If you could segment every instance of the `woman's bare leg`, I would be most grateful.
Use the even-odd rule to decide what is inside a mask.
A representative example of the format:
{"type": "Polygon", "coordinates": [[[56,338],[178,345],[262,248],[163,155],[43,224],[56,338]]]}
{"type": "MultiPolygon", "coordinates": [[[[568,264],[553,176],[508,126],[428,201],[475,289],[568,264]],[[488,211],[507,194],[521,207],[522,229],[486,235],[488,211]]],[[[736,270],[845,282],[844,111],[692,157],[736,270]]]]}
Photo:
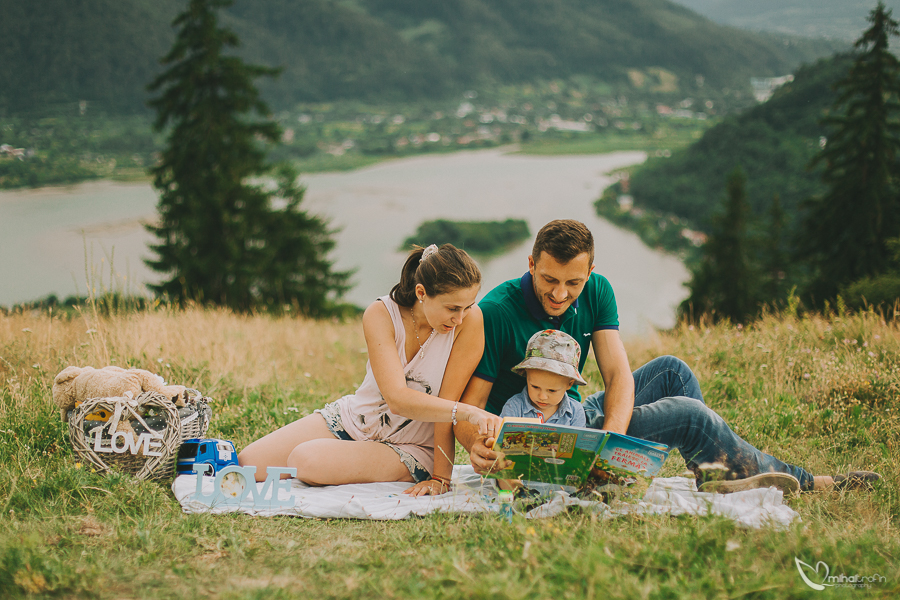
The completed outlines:
{"type": "Polygon", "coordinates": [[[318,413],[314,413],[289,424],[253,442],[239,453],[238,461],[241,466],[257,466],[256,481],[264,481],[266,477],[266,471],[269,466],[282,467],[288,466],[288,457],[298,445],[311,440],[322,439],[338,441],[327,426],[324,418],[318,413]]]}
{"type": "Polygon", "coordinates": [[[332,435],[332,439],[314,439],[295,446],[287,460],[287,466],[297,469],[297,478],[311,485],[334,485],[394,481],[413,482],[413,478],[397,453],[385,444],[369,441],[347,441],[335,439],[332,435]]]}
{"type": "Polygon", "coordinates": [[[413,478],[394,450],[384,444],[369,441],[363,442],[339,440],[333,434],[320,414],[313,413],[281,428],[248,445],[238,456],[240,466],[257,466],[256,481],[265,481],[268,466],[297,468],[297,478],[311,485],[332,485],[389,481],[413,482],[413,478]]]}

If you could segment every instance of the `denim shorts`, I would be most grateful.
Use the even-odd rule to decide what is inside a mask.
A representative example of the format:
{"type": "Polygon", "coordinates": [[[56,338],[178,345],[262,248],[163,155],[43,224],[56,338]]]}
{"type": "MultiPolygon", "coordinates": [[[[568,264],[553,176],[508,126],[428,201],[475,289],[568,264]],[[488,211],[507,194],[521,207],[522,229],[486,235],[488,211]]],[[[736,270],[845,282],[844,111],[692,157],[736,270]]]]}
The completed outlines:
{"type": "MultiPolygon", "coordinates": [[[[317,409],[313,412],[321,414],[325,421],[328,428],[338,440],[353,441],[357,441],[348,434],[343,425],[339,407],[337,402],[332,402],[319,409],[317,409]]],[[[377,441],[387,446],[398,454],[401,461],[407,468],[411,476],[416,483],[430,479],[431,475],[425,467],[412,455],[397,445],[386,441],[377,441]]]]}

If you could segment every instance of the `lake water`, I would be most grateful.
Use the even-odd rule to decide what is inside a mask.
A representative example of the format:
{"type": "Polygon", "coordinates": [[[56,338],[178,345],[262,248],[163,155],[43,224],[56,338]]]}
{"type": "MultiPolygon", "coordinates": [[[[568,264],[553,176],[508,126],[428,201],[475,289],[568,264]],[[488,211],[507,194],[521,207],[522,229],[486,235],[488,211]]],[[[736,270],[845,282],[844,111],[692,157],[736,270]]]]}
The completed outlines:
{"type": "MultiPolygon", "coordinates": [[[[334,258],[338,269],[357,269],[347,300],[363,306],[389,290],[397,278],[406,253],[397,249],[423,220],[441,218],[460,220],[526,219],[533,235],[545,222],[557,218],[575,218],[588,224],[596,239],[596,270],[609,278],[616,292],[623,336],[642,335],[653,327],[668,327],[674,323],[674,308],[687,295],[683,284],[690,276],[679,260],[646,247],[636,235],[622,230],[597,217],[591,204],[611,181],[608,171],[645,160],[642,152],[623,152],[604,155],[543,157],[509,154],[493,149],[394,160],[351,172],[304,175],[301,179],[308,187],[303,207],[330,219],[332,226],[340,229],[334,258]]],[[[87,293],[88,281],[97,290],[114,289],[143,294],[143,284],[156,278],[141,262],[151,238],[140,224],[153,219],[157,197],[150,185],[103,182],[64,187],[0,193],[0,306],[55,294],[62,296],[87,293]]],[[[485,291],[505,280],[524,274],[533,238],[503,255],[482,263],[485,291]]]]}

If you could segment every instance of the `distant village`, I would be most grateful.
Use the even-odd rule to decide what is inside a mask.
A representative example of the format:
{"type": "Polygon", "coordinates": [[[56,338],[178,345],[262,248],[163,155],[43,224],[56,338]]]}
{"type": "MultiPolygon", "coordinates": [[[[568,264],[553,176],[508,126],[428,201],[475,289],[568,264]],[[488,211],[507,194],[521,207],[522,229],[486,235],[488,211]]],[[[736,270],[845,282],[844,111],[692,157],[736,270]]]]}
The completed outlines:
{"type": "Polygon", "coordinates": [[[8,144],[2,144],[0,147],[0,159],[6,158],[9,159],[13,159],[24,160],[34,155],[35,151],[32,149],[27,150],[24,148],[15,148],[8,144]]]}
{"type": "MultiPolygon", "coordinates": [[[[578,152],[603,152],[623,148],[646,149],[651,156],[666,158],[676,149],[697,138],[725,114],[768,99],[777,88],[794,77],[752,79],[752,97],[746,92],[708,89],[699,75],[694,89],[698,96],[663,102],[653,100],[678,94],[675,75],[660,70],[630,71],[631,97],[592,84],[564,81],[505,88],[484,93],[468,90],[455,102],[368,106],[350,101],[305,105],[273,115],[282,127],[282,147],[277,150],[277,159],[299,160],[301,172],[355,167],[386,157],[514,144],[526,146],[561,143],[579,143],[578,152]]],[[[124,118],[106,117],[86,101],[80,101],[70,114],[29,122],[0,119],[0,188],[69,183],[100,177],[141,178],[156,160],[160,138],[151,138],[149,116],[124,126],[124,118]]],[[[639,210],[628,205],[628,194],[623,194],[622,210],[639,210]]],[[[686,229],[692,244],[702,243],[701,238],[686,229]]]]}
{"type": "Polygon", "coordinates": [[[338,157],[360,146],[360,138],[383,135],[391,150],[402,153],[431,146],[464,147],[516,143],[541,134],[584,134],[603,131],[634,132],[651,129],[653,125],[647,121],[661,119],[705,121],[716,113],[714,101],[686,98],[674,106],[658,103],[651,109],[647,102],[640,101],[631,106],[626,96],[605,99],[578,107],[550,101],[540,103],[524,102],[514,108],[508,105],[481,107],[474,104],[475,92],[467,92],[468,97],[452,110],[438,111],[416,118],[401,114],[388,115],[377,113],[359,114],[348,122],[346,117],[336,117],[325,112],[302,112],[293,119],[281,119],[284,130],[282,141],[289,145],[304,136],[305,130],[343,121],[345,125],[330,128],[332,134],[343,129],[348,135],[343,139],[327,139],[327,135],[317,141],[318,149],[338,157]]]}

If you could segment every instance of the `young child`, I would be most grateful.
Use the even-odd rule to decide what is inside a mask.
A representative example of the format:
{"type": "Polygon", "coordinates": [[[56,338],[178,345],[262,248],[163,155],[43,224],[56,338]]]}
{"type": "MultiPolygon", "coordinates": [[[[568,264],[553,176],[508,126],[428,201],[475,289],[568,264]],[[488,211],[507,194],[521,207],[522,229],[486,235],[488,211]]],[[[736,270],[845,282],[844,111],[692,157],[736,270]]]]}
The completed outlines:
{"type": "MultiPolygon", "coordinates": [[[[583,406],[568,395],[567,390],[576,384],[581,385],[587,384],[578,371],[581,350],[576,340],[564,332],[556,330],[544,330],[533,335],[527,345],[525,358],[511,370],[519,375],[524,373],[526,380],[525,389],[508,400],[501,411],[500,417],[520,417],[539,418],[543,423],[586,427],[586,418],[583,406]]],[[[514,490],[523,486],[520,480],[498,479],[498,487],[502,490],[514,490]]]]}
{"type": "Polygon", "coordinates": [[[583,406],[568,395],[566,391],[574,385],[585,385],[586,381],[581,376],[578,369],[581,355],[581,348],[575,339],[561,331],[548,329],[534,334],[528,341],[525,358],[511,370],[526,377],[526,389],[508,399],[501,412],[500,417],[525,417],[538,418],[545,423],[586,427],[586,418],[583,406]]]}

